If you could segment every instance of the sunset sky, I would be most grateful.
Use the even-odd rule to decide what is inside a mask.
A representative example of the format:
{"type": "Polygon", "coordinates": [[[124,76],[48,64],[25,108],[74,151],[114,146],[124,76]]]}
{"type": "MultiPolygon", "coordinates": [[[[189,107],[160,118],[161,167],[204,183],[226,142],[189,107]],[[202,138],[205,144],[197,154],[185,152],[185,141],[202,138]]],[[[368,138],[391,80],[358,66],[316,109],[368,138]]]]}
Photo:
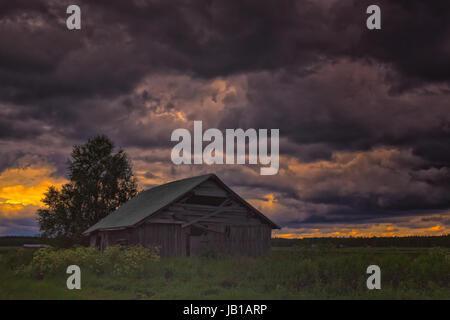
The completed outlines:
{"type": "Polygon", "coordinates": [[[49,185],[60,186],[66,182],[66,164],[73,145],[82,143],[96,134],[105,134],[128,153],[141,189],[182,178],[212,172],[283,228],[273,233],[280,237],[437,235],[450,233],[450,12],[448,1],[375,1],[382,9],[382,30],[366,29],[366,7],[373,2],[359,0],[275,1],[236,1],[70,0],[0,1],[0,235],[33,235],[40,232],[34,216],[49,185]],[[274,176],[261,176],[257,165],[173,165],[170,158],[172,131],[177,128],[193,129],[193,120],[202,120],[204,128],[280,129],[280,171],[274,176]],[[70,32],[66,27],[66,7],[78,3],[82,12],[82,30],[70,32]]]}

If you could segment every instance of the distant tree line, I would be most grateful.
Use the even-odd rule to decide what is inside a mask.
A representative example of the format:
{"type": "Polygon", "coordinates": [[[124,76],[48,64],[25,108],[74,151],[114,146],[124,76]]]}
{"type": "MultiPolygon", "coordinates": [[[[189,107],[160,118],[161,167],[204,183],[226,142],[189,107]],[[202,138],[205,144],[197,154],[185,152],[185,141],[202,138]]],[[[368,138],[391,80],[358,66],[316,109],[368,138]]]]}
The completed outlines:
{"type": "MultiPolygon", "coordinates": [[[[337,247],[341,246],[346,247],[414,247],[418,248],[423,247],[445,247],[450,248],[450,235],[446,235],[442,236],[420,236],[398,237],[394,237],[340,238],[316,238],[294,239],[290,239],[272,238],[272,246],[277,247],[306,246],[310,247],[313,245],[323,245],[337,247]]],[[[54,246],[62,246],[61,242],[54,238],[38,237],[12,236],[4,236],[0,238],[0,247],[5,246],[21,246],[24,244],[48,244],[54,246]]]]}
{"type": "Polygon", "coordinates": [[[39,237],[25,236],[4,236],[0,237],[0,247],[10,246],[14,247],[15,246],[22,246],[25,244],[48,244],[50,243],[49,239],[44,239],[39,237]]]}
{"type": "Polygon", "coordinates": [[[337,247],[418,247],[450,247],[450,233],[449,235],[437,236],[418,236],[396,237],[366,237],[340,238],[336,237],[322,238],[286,239],[278,238],[272,238],[272,246],[277,247],[305,246],[320,245],[329,245],[337,247]]]}

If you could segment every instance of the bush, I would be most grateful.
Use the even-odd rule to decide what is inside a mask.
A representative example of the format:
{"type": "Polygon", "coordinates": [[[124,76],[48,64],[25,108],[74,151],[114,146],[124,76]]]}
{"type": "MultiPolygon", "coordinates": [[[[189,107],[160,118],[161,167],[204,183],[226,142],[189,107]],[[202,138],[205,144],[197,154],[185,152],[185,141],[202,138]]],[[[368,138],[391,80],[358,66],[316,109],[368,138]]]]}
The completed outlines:
{"type": "Polygon", "coordinates": [[[109,271],[118,276],[137,275],[141,275],[144,273],[146,266],[149,261],[159,261],[160,258],[159,253],[159,247],[154,247],[150,249],[140,246],[129,247],[125,248],[120,246],[113,246],[107,248],[101,257],[101,265],[104,266],[104,271],[109,271]]]}
{"type": "Polygon", "coordinates": [[[34,254],[30,265],[30,269],[25,269],[25,270],[40,278],[50,274],[65,273],[67,266],[74,264],[80,266],[81,270],[86,269],[94,270],[97,266],[97,259],[99,254],[97,250],[93,248],[89,248],[77,247],[78,248],[66,249],[45,248],[37,250],[34,254]]]}
{"type": "Polygon", "coordinates": [[[24,266],[18,271],[30,274],[39,278],[49,275],[60,274],[64,274],[68,265],[78,265],[82,270],[86,270],[96,274],[111,273],[117,276],[137,276],[143,273],[148,262],[159,261],[159,247],[149,249],[141,246],[129,247],[113,246],[108,248],[102,253],[94,248],[79,247],[68,249],[62,249],[46,248],[37,250],[34,254],[30,266],[24,266]]]}
{"type": "Polygon", "coordinates": [[[2,259],[5,263],[6,267],[7,265],[10,270],[16,270],[25,264],[29,264],[32,259],[34,250],[19,248],[21,249],[15,250],[5,250],[2,255],[2,259]]]}

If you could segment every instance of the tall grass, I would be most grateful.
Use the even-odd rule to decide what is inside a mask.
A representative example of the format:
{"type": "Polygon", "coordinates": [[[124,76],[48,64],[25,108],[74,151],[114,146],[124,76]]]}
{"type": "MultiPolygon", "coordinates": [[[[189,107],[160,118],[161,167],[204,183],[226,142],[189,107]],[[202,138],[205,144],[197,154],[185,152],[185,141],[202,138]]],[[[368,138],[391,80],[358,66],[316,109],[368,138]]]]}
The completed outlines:
{"type": "MultiPolygon", "coordinates": [[[[395,249],[353,248],[337,249],[329,247],[317,248],[276,248],[265,257],[223,257],[173,258],[156,261],[146,260],[141,262],[142,269],[138,272],[133,271],[116,273],[111,269],[99,274],[94,269],[82,267],[82,289],[80,294],[85,298],[98,297],[99,291],[106,297],[112,297],[138,299],[323,299],[379,298],[386,299],[450,299],[450,250],[441,248],[423,249],[395,249]],[[366,268],[373,263],[381,267],[381,290],[368,290],[366,286],[367,275],[366,268]]],[[[33,279],[34,283],[54,283],[65,287],[65,273],[50,273],[43,280],[33,279]]],[[[13,275],[16,281],[24,280],[25,275],[13,275]]],[[[4,260],[0,260],[0,265],[4,265],[4,260]]]]}

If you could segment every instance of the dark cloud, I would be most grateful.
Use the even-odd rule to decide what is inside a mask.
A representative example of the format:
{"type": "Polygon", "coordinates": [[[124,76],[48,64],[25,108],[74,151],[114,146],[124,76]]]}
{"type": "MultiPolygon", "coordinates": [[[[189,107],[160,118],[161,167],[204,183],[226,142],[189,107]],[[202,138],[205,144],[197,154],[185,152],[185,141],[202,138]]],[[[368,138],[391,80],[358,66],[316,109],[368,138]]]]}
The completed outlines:
{"type": "Polygon", "coordinates": [[[400,77],[393,79],[393,91],[402,91],[411,87],[417,87],[429,82],[448,82],[450,77],[450,61],[448,57],[450,50],[450,43],[447,36],[450,31],[449,16],[449,4],[445,1],[438,1],[431,3],[420,1],[382,1],[378,3],[383,9],[383,32],[374,33],[364,29],[359,45],[355,50],[360,58],[369,57],[392,65],[399,71],[400,77]]]}
{"type": "Polygon", "coordinates": [[[447,39],[449,15],[448,4],[444,1],[429,3],[418,1],[380,2],[383,15],[383,32],[370,32],[365,27],[367,1],[332,2],[332,6],[317,2],[284,0],[280,1],[176,1],[144,1],[81,1],[83,16],[83,29],[78,32],[69,32],[64,28],[66,2],[40,1],[27,7],[21,2],[0,7],[2,19],[2,49],[0,77],[8,86],[4,87],[2,96],[15,101],[32,101],[57,96],[69,96],[116,95],[128,91],[148,72],[171,70],[203,77],[227,76],[231,74],[267,70],[288,69],[297,74],[310,70],[314,65],[325,59],[333,60],[342,57],[346,57],[365,60],[369,59],[390,64],[408,81],[416,79],[420,82],[447,82],[450,70],[448,58],[449,44],[447,39]]]}
{"type": "Polygon", "coordinates": [[[345,1],[324,0],[318,1],[220,1],[82,0],[78,2],[82,10],[82,31],[68,31],[65,26],[66,8],[71,1],[41,0],[32,2],[19,0],[0,3],[0,171],[29,162],[48,162],[57,168],[55,173],[63,176],[71,146],[99,133],[105,133],[130,153],[145,185],[153,185],[168,177],[175,179],[214,170],[234,187],[243,189],[248,196],[264,202],[268,193],[275,193],[283,207],[273,215],[287,225],[365,221],[403,216],[412,210],[443,210],[450,207],[449,169],[450,165],[450,118],[448,110],[450,73],[449,10],[448,1],[377,1],[382,10],[382,30],[370,31],[365,28],[366,8],[372,2],[355,0],[345,1]],[[281,171],[278,177],[261,177],[251,167],[179,168],[170,163],[170,133],[174,128],[191,127],[193,120],[203,120],[205,127],[234,128],[279,128],[281,136],[281,171]]]}

